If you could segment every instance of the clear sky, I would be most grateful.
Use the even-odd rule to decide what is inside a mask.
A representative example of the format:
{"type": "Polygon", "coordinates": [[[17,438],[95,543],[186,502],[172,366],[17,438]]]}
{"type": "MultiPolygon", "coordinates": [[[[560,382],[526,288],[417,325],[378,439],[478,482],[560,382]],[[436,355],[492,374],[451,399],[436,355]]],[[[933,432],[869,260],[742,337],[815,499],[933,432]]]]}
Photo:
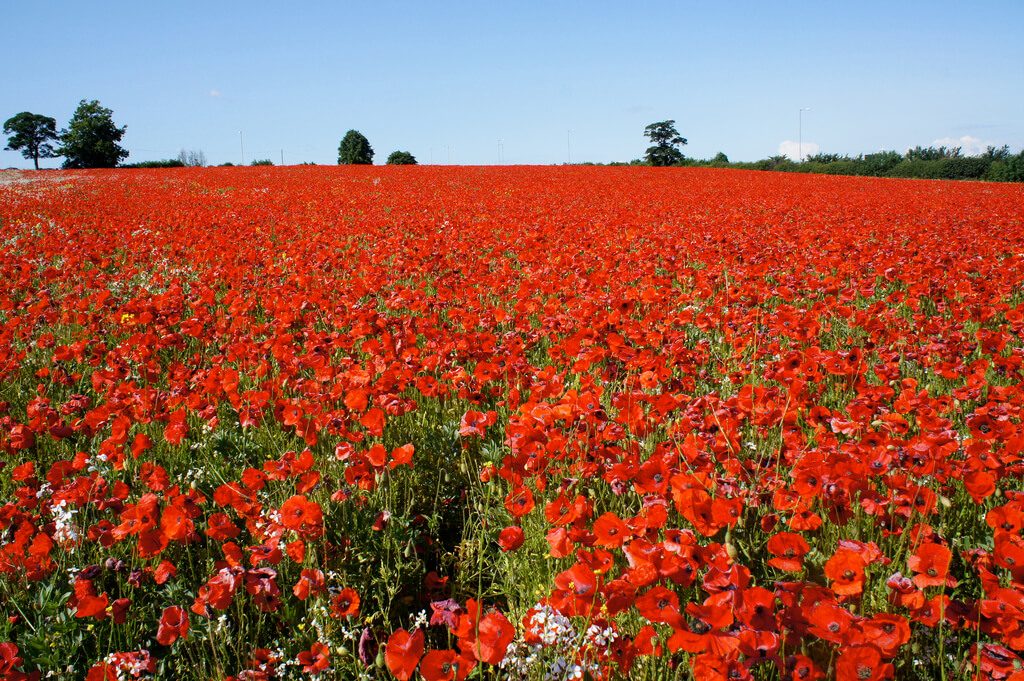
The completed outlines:
{"type": "MultiPolygon", "coordinates": [[[[247,163],[255,158],[334,163],[342,134],[352,127],[367,135],[381,164],[393,149],[410,150],[422,163],[559,163],[573,161],[627,160],[643,156],[645,124],[671,118],[688,141],[686,155],[707,158],[722,150],[733,160],[751,160],[796,149],[799,108],[812,108],[803,114],[804,151],[855,153],[955,142],[972,151],[989,143],[1024,148],[1024,0],[980,2],[615,2],[591,1],[307,2],[97,2],[36,0],[5,4],[0,31],[6,57],[0,81],[0,121],[22,110],[53,116],[64,127],[80,99],[98,99],[127,130],[123,143],[134,161],[173,157],[182,149],[202,150],[210,163],[241,160],[240,131],[247,163]]],[[[18,153],[0,150],[0,167],[30,167],[18,153]]]]}

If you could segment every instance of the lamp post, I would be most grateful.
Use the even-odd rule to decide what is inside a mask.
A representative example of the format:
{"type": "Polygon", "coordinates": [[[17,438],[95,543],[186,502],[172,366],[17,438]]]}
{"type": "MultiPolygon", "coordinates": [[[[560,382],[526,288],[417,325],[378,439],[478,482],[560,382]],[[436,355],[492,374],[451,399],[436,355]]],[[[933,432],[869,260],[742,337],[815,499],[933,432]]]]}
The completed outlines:
{"type": "Polygon", "coordinates": [[[811,111],[811,108],[799,108],[799,122],[798,145],[798,150],[799,162],[803,163],[802,146],[802,115],[804,111],[811,111]]]}

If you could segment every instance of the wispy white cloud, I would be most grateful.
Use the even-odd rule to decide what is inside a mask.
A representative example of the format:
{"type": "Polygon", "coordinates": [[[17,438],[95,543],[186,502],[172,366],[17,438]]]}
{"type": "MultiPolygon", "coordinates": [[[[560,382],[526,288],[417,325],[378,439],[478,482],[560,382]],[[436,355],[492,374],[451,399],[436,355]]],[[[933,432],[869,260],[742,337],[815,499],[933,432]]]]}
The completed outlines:
{"type": "Polygon", "coordinates": [[[993,142],[984,141],[979,138],[969,135],[965,135],[958,138],[948,137],[937,139],[932,142],[932,146],[937,147],[944,146],[948,148],[960,147],[963,155],[968,156],[976,156],[982,154],[988,146],[995,146],[993,142]]]}
{"type": "Polygon", "coordinates": [[[209,96],[215,98],[221,97],[222,93],[218,90],[217,89],[213,89],[209,91],[209,96]]]}
{"type": "Polygon", "coordinates": [[[820,150],[820,145],[814,142],[804,141],[801,143],[797,141],[785,140],[779,144],[778,151],[778,155],[783,155],[794,161],[800,160],[801,156],[806,158],[807,156],[817,154],[820,150]]]}

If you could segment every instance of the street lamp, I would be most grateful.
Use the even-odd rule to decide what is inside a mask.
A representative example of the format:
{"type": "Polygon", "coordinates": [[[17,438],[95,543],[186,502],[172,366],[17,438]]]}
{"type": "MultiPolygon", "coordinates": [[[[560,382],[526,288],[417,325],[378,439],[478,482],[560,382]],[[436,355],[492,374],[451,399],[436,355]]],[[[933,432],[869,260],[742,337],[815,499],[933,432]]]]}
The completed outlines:
{"type": "Polygon", "coordinates": [[[802,115],[804,111],[811,111],[811,108],[799,108],[799,123],[798,150],[799,162],[803,163],[802,146],[802,115]]]}

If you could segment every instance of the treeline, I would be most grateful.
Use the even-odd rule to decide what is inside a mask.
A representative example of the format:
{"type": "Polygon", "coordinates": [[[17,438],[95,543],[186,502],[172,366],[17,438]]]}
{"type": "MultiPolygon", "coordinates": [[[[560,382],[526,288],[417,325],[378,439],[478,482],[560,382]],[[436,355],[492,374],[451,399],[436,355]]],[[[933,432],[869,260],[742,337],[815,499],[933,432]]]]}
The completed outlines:
{"type": "Polygon", "coordinates": [[[1015,182],[1024,182],[1024,151],[1013,155],[1008,147],[988,147],[984,153],[976,156],[965,156],[960,147],[918,147],[903,154],[892,150],[854,156],[822,153],[807,156],[803,162],[794,161],[785,156],[776,156],[753,162],[731,162],[722,152],[708,160],[686,159],[677,165],[737,168],[741,169],[902,178],[977,180],[1015,182]]]}

